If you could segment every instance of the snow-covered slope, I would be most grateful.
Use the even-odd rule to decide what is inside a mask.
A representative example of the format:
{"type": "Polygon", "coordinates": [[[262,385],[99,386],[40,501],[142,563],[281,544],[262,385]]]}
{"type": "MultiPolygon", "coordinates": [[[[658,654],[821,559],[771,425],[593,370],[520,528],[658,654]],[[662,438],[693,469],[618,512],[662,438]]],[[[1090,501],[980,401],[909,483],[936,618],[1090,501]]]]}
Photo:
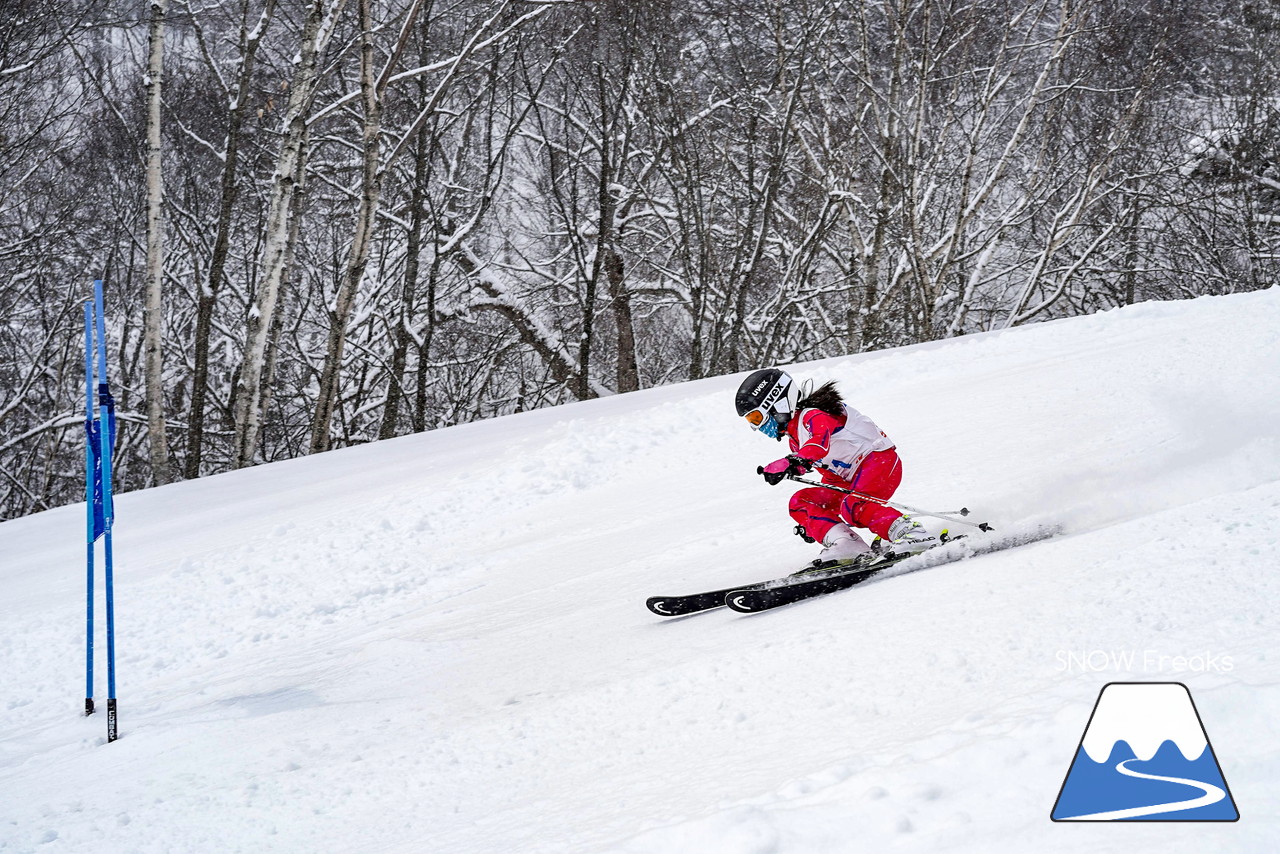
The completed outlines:
{"type": "Polygon", "coordinates": [[[83,716],[83,506],[0,524],[0,850],[27,851],[767,852],[992,851],[1272,851],[1280,833],[1280,307],[1280,289],[1244,295],[1142,306],[1000,333],[797,366],[798,376],[831,377],[897,441],[907,469],[900,500],[945,509],[965,504],[998,525],[1053,520],[1068,532],[1055,540],[894,578],[761,615],[714,613],[665,622],[644,610],[644,598],[779,575],[814,552],[790,533],[785,486],[767,488],[753,472],[780,449],[739,422],[730,403],[740,378],[718,378],[484,422],[121,496],[116,527],[120,741],[104,745],[104,716],[83,716]],[[1237,824],[1057,825],[1048,816],[1101,686],[1119,680],[1184,681],[1191,690],[1242,817],[1237,824]]]}

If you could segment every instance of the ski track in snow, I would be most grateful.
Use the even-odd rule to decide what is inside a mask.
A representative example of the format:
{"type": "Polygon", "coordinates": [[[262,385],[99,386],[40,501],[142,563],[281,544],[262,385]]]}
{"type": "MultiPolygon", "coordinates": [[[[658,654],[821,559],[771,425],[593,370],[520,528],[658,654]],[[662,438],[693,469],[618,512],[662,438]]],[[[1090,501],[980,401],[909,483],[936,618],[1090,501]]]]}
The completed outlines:
{"type": "MultiPolygon", "coordinates": [[[[717,378],[493,420],[119,496],[116,538],[120,742],[104,745],[105,715],[83,718],[83,504],[0,524],[0,712],[0,851],[367,851],[794,854],[881,851],[1269,851],[1280,834],[1280,616],[1280,443],[1280,289],[1133,307],[1092,316],[795,367],[801,377],[831,377],[896,440],[906,465],[901,501],[928,507],[966,506],[1004,528],[1062,525],[1058,538],[885,579],[761,616],[715,613],[666,622],[644,610],[647,595],[760,580],[800,566],[814,551],[789,534],[786,488],[766,488],[753,471],[783,450],[744,428],[730,408],[739,377],[717,378]],[[1048,815],[1101,685],[1128,679],[1180,680],[1191,687],[1243,818],[1234,825],[1159,826],[1053,825],[1048,815]],[[1058,653],[1098,649],[1231,657],[1232,669],[1064,671],[1058,653]]],[[[103,705],[106,673],[100,656],[96,673],[103,705]]]]}

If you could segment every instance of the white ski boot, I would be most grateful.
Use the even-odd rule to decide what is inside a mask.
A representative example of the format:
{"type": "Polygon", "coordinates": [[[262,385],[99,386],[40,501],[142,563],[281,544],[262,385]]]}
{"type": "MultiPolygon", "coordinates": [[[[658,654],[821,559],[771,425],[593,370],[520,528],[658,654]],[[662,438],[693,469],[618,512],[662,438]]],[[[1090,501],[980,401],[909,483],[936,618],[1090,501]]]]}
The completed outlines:
{"type": "Polygon", "coordinates": [[[851,564],[864,555],[870,555],[870,548],[864,540],[845,524],[835,524],[823,538],[824,548],[813,564],[823,567],[851,564]]]}
{"type": "Polygon", "coordinates": [[[940,544],[945,540],[947,530],[936,534],[923,524],[907,515],[903,515],[892,523],[889,529],[888,551],[894,554],[915,554],[940,544]]]}

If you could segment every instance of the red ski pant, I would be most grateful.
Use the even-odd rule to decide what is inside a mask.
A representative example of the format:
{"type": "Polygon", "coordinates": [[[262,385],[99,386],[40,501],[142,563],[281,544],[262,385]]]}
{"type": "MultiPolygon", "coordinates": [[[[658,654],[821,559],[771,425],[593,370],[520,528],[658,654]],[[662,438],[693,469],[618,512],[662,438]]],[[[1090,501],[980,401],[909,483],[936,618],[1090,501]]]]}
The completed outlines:
{"type": "MultiPolygon", "coordinates": [[[[814,487],[797,491],[790,500],[789,511],[792,518],[814,539],[821,541],[830,529],[838,523],[843,522],[853,527],[865,528],[887,540],[889,526],[903,514],[899,511],[880,503],[866,500],[832,490],[814,487]]],[[[902,466],[896,450],[892,449],[873,453],[862,462],[850,482],[832,478],[831,483],[875,498],[888,499],[893,495],[902,480],[902,466]]]]}

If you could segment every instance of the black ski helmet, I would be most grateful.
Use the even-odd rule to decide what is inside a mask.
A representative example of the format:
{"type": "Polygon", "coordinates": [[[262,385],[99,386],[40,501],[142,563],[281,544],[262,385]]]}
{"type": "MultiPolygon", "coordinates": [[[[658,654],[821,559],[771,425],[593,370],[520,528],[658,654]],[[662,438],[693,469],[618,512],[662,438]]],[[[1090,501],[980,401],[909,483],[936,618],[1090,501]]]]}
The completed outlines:
{"type": "Polygon", "coordinates": [[[738,415],[744,417],[753,428],[772,438],[780,440],[794,411],[798,396],[798,387],[790,375],[780,369],[770,368],[756,371],[749,375],[740,386],[735,399],[735,404],[738,415]]]}

